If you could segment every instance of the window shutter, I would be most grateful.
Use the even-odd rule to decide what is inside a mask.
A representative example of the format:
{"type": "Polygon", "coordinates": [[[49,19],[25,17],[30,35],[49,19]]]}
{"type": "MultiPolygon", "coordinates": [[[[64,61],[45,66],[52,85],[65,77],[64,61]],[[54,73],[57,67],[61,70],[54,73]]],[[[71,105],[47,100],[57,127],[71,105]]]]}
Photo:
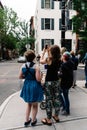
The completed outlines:
{"type": "Polygon", "coordinates": [[[44,30],[44,18],[41,18],[41,30],[44,30]]]}
{"type": "Polygon", "coordinates": [[[41,0],[41,8],[44,8],[44,0],[41,0]]]}
{"type": "Polygon", "coordinates": [[[59,30],[61,30],[62,29],[61,24],[62,24],[62,20],[60,18],[59,20],[59,30]]]}
{"type": "Polygon", "coordinates": [[[54,45],[54,39],[51,39],[51,44],[54,45]]]}
{"type": "Polygon", "coordinates": [[[59,9],[62,9],[62,2],[59,2],[59,9]]]}
{"type": "Polygon", "coordinates": [[[51,9],[54,9],[54,1],[52,0],[50,0],[51,5],[51,9]]]}
{"type": "Polygon", "coordinates": [[[51,19],[51,29],[54,30],[54,19],[51,19]]]}
{"type": "Polygon", "coordinates": [[[44,48],[44,39],[41,39],[41,47],[43,51],[44,48]]]}

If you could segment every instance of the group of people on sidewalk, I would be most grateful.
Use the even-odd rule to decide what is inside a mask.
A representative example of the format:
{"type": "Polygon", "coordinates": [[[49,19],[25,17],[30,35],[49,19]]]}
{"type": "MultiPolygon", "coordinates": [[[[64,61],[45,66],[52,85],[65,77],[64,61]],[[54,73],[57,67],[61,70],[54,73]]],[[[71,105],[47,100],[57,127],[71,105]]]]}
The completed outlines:
{"type": "Polygon", "coordinates": [[[40,58],[40,63],[44,65],[47,70],[44,86],[44,91],[43,93],[43,88],[41,83],[42,75],[42,74],[39,67],[34,61],[35,57],[36,57],[34,51],[30,50],[25,52],[26,61],[28,61],[20,67],[19,78],[21,79],[25,79],[24,82],[23,87],[21,91],[20,95],[24,100],[27,104],[26,111],[26,119],[24,125],[26,127],[30,124],[33,126],[35,126],[37,122],[38,103],[44,100],[44,94],[45,92],[46,100],[46,113],[47,117],[42,119],[41,122],[46,125],[52,125],[52,118],[57,122],[59,122],[60,121],[59,116],[60,108],[62,105],[62,110],[64,115],[69,115],[70,113],[70,108],[69,93],[69,89],[76,86],[76,72],[78,64],[78,58],[76,58],[74,53],[73,51],[69,52],[64,48],[62,51],[58,45],[54,45],[50,46],[46,45],[40,58]],[[52,109],[54,108],[54,114],[52,110],[52,109]]]}

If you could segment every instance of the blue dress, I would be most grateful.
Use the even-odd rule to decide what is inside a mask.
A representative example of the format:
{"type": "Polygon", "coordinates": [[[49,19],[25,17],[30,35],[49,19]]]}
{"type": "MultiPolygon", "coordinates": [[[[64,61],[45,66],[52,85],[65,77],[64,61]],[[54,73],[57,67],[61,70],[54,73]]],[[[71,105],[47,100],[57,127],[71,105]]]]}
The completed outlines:
{"type": "Polygon", "coordinates": [[[31,103],[36,102],[41,102],[43,99],[43,90],[41,84],[34,78],[35,74],[35,68],[33,67],[29,67],[29,70],[26,75],[27,68],[24,66],[22,68],[22,72],[25,77],[25,79],[22,90],[21,89],[20,97],[22,97],[23,98],[25,102],[31,103]]]}

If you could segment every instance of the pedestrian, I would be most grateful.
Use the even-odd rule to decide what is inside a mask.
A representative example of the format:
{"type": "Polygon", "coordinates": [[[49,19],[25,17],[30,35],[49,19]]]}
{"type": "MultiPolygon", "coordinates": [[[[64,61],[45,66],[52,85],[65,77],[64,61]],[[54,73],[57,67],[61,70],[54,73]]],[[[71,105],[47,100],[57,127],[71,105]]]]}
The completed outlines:
{"type": "Polygon", "coordinates": [[[85,84],[85,88],[87,88],[87,52],[86,52],[84,57],[81,62],[84,64],[85,64],[85,68],[84,69],[85,73],[85,77],[86,81],[85,84]]]}
{"type": "Polygon", "coordinates": [[[19,78],[21,79],[25,79],[22,90],[21,89],[20,97],[24,99],[23,100],[27,103],[26,110],[26,120],[24,124],[25,128],[26,127],[31,123],[32,127],[33,126],[37,123],[37,118],[36,118],[38,110],[38,102],[41,102],[43,99],[43,92],[42,87],[40,83],[41,79],[41,75],[39,67],[34,63],[35,55],[35,53],[31,50],[27,51],[24,54],[26,59],[26,63],[22,65],[21,70],[20,68],[19,78]],[[30,117],[31,115],[29,114],[32,114],[32,118],[30,117]]]}
{"type": "Polygon", "coordinates": [[[48,53],[50,46],[47,44],[46,44],[43,50],[40,58],[40,63],[42,67],[43,65],[43,69],[44,71],[42,73],[42,81],[41,82],[44,89],[44,84],[45,86],[44,82],[45,84],[46,71],[47,73],[46,69],[47,71],[46,66],[46,61],[48,57],[48,53]]]}
{"type": "Polygon", "coordinates": [[[62,47],[61,50],[61,54],[62,56],[64,52],[67,51],[66,47],[62,47]]]}
{"type": "Polygon", "coordinates": [[[77,69],[79,61],[79,60],[75,55],[74,51],[72,51],[70,52],[71,56],[71,60],[72,60],[74,64],[73,73],[73,83],[72,88],[75,88],[76,85],[77,87],[76,83],[77,73],[77,69]]]}
{"type": "Polygon", "coordinates": [[[42,119],[43,120],[41,120],[43,124],[48,125],[52,125],[52,120],[51,120],[53,116],[53,119],[57,122],[59,122],[59,116],[60,104],[59,87],[59,83],[58,72],[60,65],[60,50],[59,46],[55,45],[52,45],[49,49],[48,53],[48,57],[46,61],[45,62],[47,65],[47,70],[45,82],[45,88],[46,104],[46,113],[47,117],[42,119]],[[54,106],[54,114],[52,113],[52,109],[54,106]]]}
{"type": "Polygon", "coordinates": [[[45,64],[45,61],[48,57],[48,51],[50,46],[46,44],[43,50],[40,58],[40,62],[41,64],[45,64]]]}
{"type": "Polygon", "coordinates": [[[61,96],[62,94],[61,98],[62,96],[61,102],[62,100],[62,107],[63,105],[62,114],[65,115],[69,115],[70,113],[70,106],[69,95],[69,91],[73,83],[73,65],[74,65],[71,59],[70,53],[67,51],[63,53],[62,58],[61,73],[62,71],[61,82],[61,86],[60,84],[61,88],[61,96]]]}

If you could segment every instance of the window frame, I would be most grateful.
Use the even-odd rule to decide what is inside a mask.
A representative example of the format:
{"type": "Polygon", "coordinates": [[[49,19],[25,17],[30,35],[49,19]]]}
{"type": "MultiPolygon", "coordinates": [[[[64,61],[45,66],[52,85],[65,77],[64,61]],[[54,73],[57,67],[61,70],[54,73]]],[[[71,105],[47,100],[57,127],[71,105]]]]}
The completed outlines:
{"type": "Polygon", "coordinates": [[[49,45],[53,45],[54,43],[54,39],[41,39],[41,50],[43,50],[46,44],[49,45]]]}
{"type": "Polygon", "coordinates": [[[53,0],[49,0],[49,3],[48,0],[41,0],[41,8],[44,9],[54,9],[54,1],[53,0]],[[46,2],[47,3],[49,4],[47,8],[46,6],[46,2]]]}
{"type": "Polygon", "coordinates": [[[41,30],[54,30],[54,19],[52,18],[41,18],[41,30]],[[48,20],[49,24],[48,22],[46,25],[46,20],[48,20]],[[48,24],[49,27],[48,28],[45,26],[48,24]]]}

